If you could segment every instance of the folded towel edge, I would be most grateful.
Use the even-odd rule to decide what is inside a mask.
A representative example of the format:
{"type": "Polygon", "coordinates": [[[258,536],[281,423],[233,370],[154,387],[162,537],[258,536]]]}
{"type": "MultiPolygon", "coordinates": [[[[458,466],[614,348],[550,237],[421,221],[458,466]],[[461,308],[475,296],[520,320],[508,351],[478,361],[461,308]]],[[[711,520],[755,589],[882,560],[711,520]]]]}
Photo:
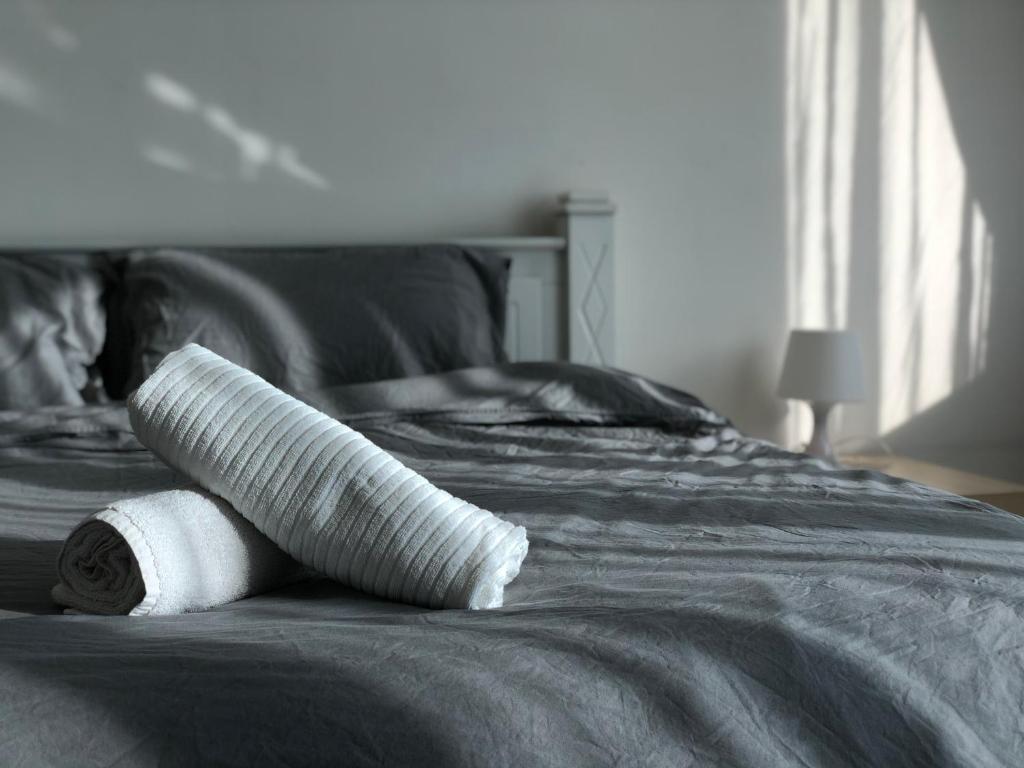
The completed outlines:
{"type": "Polygon", "coordinates": [[[479,566],[480,570],[470,582],[470,588],[465,605],[471,610],[483,610],[503,607],[505,587],[517,577],[530,547],[526,529],[516,525],[509,536],[510,540],[502,545],[507,548],[503,557],[488,557],[479,566]]]}
{"type": "MultiPolygon", "coordinates": [[[[67,536],[58,558],[58,584],[51,589],[51,597],[57,603],[83,612],[97,613],[98,605],[76,592],[62,575],[64,557],[71,555],[77,535],[85,528],[99,523],[109,527],[126,542],[143,583],[144,598],[126,613],[130,616],[141,616],[151,614],[158,604],[161,592],[159,573],[152,550],[141,531],[127,514],[111,506],[83,520],[67,536]]],[[[119,611],[107,615],[125,615],[119,611]]]]}
{"type": "Polygon", "coordinates": [[[129,515],[115,506],[111,506],[96,515],[96,519],[106,523],[116,530],[126,541],[139,569],[145,591],[143,600],[130,610],[128,616],[139,616],[151,614],[158,606],[161,594],[161,582],[156,559],[141,529],[129,515]]]}

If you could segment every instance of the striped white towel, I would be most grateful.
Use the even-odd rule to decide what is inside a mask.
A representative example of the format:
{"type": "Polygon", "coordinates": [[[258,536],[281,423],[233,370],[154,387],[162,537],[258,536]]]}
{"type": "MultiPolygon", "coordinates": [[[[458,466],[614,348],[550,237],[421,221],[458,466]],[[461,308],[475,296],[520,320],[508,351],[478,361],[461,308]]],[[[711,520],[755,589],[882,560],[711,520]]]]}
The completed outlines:
{"type": "Polygon", "coordinates": [[[489,608],[502,606],[504,586],[517,575],[528,548],[526,531],[438,488],[355,431],[277,389],[254,374],[197,345],[191,344],[167,356],[156,370],[129,399],[129,415],[137,438],[173,467],[220,496],[295,559],[352,587],[388,598],[433,607],[489,608]]]}
{"type": "Polygon", "coordinates": [[[201,611],[293,582],[303,572],[299,565],[236,513],[227,502],[196,487],[162,492],[115,502],[84,520],[68,535],[58,559],[59,583],[51,590],[54,601],[85,613],[144,615],[164,615],[201,611]]]}

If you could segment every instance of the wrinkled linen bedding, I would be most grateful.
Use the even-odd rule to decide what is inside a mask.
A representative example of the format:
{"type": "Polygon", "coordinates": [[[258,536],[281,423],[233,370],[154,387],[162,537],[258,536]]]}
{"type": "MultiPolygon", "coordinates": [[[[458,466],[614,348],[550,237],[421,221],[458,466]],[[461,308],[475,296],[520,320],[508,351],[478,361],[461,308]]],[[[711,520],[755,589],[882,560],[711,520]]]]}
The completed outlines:
{"type": "Polygon", "coordinates": [[[738,434],[726,421],[686,395],[625,374],[575,366],[519,364],[333,389],[306,396],[313,405],[338,417],[445,489],[530,530],[531,552],[498,611],[439,611],[388,602],[318,578],[202,613],[144,618],[60,615],[48,594],[61,541],[80,519],[115,500],[180,486],[186,482],[134,441],[123,406],[59,407],[0,416],[0,765],[259,763],[343,765],[1019,765],[1024,743],[1024,519],[954,496],[871,472],[839,470],[738,434]]]}

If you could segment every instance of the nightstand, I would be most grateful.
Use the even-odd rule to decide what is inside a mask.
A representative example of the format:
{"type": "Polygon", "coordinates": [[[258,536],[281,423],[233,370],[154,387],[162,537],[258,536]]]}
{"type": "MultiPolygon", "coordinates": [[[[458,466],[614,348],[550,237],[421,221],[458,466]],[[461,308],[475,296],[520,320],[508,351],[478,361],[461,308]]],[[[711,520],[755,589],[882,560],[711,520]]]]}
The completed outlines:
{"type": "Polygon", "coordinates": [[[846,468],[876,470],[890,475],[937,488],[980,501],[1020,515],[1024,516],[1024,485],[984,476],[901,456],[891,455],[876,455],[853,454],[840,456],[839,461],[846,468]]]}

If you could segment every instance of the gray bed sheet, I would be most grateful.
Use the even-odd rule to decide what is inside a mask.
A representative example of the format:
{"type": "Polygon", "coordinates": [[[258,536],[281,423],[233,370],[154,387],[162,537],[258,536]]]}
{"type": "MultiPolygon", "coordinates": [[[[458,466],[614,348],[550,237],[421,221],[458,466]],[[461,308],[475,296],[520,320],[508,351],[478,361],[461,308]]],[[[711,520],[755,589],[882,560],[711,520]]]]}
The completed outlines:
{"type": "Polygon", "coordinates": [[[686,395],[619,372],[565,365],[519,364],[330,390],[308,396],[447,489],[527,527],[532,545],[520,576],[507,590],[505,608],[488,612],[434,611],[378,600],[320,578],[200,614],[149,618],[62,616],[48,598],[60,541],[80,518],[113,500],[175,486],[183,481],[134,442],[122,406],[66,407],[0,416],[0,765],[480,765],[1021,766],[1024,758],[1024,519],[968,500],[871,472],[840,470],[738,434],[726,421],[686,395]]]}

